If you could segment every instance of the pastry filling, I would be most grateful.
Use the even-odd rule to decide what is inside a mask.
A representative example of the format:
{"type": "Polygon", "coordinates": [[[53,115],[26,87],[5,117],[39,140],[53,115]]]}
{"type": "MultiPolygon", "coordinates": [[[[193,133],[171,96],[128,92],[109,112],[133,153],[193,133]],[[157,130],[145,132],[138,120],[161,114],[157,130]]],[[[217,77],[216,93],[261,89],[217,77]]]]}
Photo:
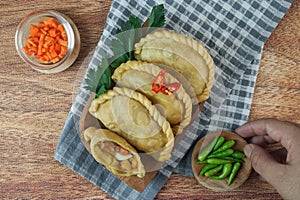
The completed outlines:
{"type": "Polygon", "coordinates": [[[99,141],[98,146],[102,154],[101,156],[111,167],[121,171],[131,171],[138,168],[138,163],[133,154],[128,151],[117,144],[112,142],[104,141],[105,142],[100,142],[99,141]]]}

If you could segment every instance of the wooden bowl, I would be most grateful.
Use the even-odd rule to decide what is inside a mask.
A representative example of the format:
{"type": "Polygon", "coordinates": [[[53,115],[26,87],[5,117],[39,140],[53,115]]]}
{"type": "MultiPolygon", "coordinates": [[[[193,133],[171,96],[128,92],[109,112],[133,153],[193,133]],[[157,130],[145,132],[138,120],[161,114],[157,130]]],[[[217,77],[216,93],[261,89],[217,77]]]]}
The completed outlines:
{"type": "Polygon", "coordinates": [[[228,178],[221,180],[217,180],[207,177],[203,175],[198,175],[204,165],[206,164],[197,164],[199,151],[208,144],[210,143],[215,136],[223,136],[227,140],[232,139],[236,141],[235,145],[231,149],[236,150],[243,152],[244,147],[247,143],[243,138],[236,134],[232,132],[224,131],[215,131],[217,132],[212,132],[208,134],[197,142],[194,148],[192,155],[192,167],[194,176],[199,183],[205,187],[211,189],[215,191],[225,191],[232,190],[237,188],[246,181],[251,173],[252,169],[251,162],[249,158],[243,158],[244,162],[238,172],[236,176],[230,186],[227,185],[228,178]]]}

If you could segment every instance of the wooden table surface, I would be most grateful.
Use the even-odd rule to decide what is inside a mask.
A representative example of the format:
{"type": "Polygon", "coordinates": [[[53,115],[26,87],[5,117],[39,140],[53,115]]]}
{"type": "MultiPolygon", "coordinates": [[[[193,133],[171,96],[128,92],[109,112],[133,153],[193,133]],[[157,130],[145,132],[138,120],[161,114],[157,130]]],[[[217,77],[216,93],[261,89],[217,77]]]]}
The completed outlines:
{"type": "MultiPolygon", "coordinates": [[[[28,1],[15,0],[0,2],[0,33],[1,37],[0,60],[0,152],[0,199],[20,198],[25,199],[71,199],[78,198],[101,199],[111,199],[111,197],[84,178],[58,162],[54,159],[53,155],[75,94],[74,85],[77,78],[77,73],[84,62],[85,57],[94,49],[102,33],[106,18],[112,1],[98,1],[82,0],[48,1],[50,0],[28,1]],[[42,74],[33,70],[21,60],[16,51],[14,44],[14,37],[17,25],[23,17],[34,10],[45,9],[49,8],[58,10],[66,14],[75,22],[81,35],[82,44],[78,58],[72,67],[65,71],[54,75],[42,74]]],[[[271,36],[265,44],[250,114],[250,120],[269,117],[300,123],[300,73],[299,69],[300,63],[300,0],[296,0],[271,36]]],[[[248,181],[235,191],[215,193],[197,184],[194,178],[176,174],[172,175],[157,196],[156,199],[221,199],[281,199],[272,186],[263,181],[254,171],[248,181]]]]}

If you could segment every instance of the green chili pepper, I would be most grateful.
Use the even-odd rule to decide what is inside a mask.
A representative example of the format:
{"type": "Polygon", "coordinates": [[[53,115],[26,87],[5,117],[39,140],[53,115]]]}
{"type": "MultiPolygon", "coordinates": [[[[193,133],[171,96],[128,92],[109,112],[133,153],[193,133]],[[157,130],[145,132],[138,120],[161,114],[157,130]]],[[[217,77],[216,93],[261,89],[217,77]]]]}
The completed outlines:
{"type": "Polygon", "coordinates": [[[228,185],[231,185],[232,181],[233,181],[237,173],[241,166],[241,163],[238,162],[234,164],[231,172],[229,176],[228,183],[228,185]]]}
{"type": "Polygon", "coordinates": [[[198,160],[201,161],[205,160],[212,150],[216,143],[218,139],[218,137],[215,137],[210,144],[209,144],[200,151],[198,155],[198,160]]]}
{"type": "Polygon", "coordinates": [[[222,135],[221,137],[219,137],[213,149],[214,152],[216,149],[217,149],[224,143],[225,139],[222,135]]]}
{"type": "Polygon", "coordinates": [[[245,154],[239,151],[235,151],[231,156],[235,158],[239,158],[240,159],[245,157],[245,154]]]}
{"type": "Polygon", "coordinates": [[[241,159],[240,159],[227,156],[228,157],[223,157],[222,159],[226,160],[230,160],[230,161],[243,163],[245,161],[241,159]]]}
{"type": "Polygon", "coordinates": [[[211,169],[204,173],[204,174],[206,177],[210,177],[216,174],[220,171],[222,170],[223,166],[224,165],[218,165],[218,166],[212,169],[211,169]]]}
{"type": "Polygon", "coordinates": [[[206,164],[206,165],[202,167],[200,173],[199,171],[199,175],[202,175],[209,170],[218,166],[219,165],[213,164],[206,164]]]}
{"type": "Polygon", "coordinates": [[[224,159],[218,158],[210,158],[206,160],[207,163],[212,164],[226,164],[235,162],[235,160],[224,159]]]}
{"type": "Polygon", "coordinates": [[[225,149],[227,150],[221,151],[221,152],[209,155],[208,158],[219,158],[229,156],[233,153],[234,153],[234,150],[230,149],[225,149]]]}
{"type": "Polygon", "coordinates": [[[214,151],[213,150],[213,154],[223,151],[227,149],[230,149],[233,145],[234,147],[235,141],[236,140],[229,140],[227,141],[220,146],[219,148],[214,151]]]}
{"type": "Polygon", "coordinates": [[[202,160],[204,161],[197,161],[196,164],[207,164],[207,160],[202,160]]]}
{"type": "Polygon", "coordinates": [[[217,176],[211,176],[209,177],[215,179],[220,180],[225,179],[231,172],[232,168],[232,164],[230,163],[226,164],[224,164],[223,169],[221,174],[217,176]]]}

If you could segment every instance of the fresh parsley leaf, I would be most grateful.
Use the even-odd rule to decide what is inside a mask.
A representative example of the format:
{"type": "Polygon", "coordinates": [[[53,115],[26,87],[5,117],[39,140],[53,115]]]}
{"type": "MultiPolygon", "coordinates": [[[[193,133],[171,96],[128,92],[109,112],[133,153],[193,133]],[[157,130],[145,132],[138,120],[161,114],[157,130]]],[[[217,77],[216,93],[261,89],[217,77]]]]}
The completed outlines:
{"type": "Polygon", "coordinates": [[[90,68],[88,72],[87,77],[85,80],[86,82],[86,86],[84,86],[84,88],[92,92],[96,93],[96,98],[107,90],[111,88],[112,83],[111,82],[111,71],[108,60],[105,54],[105,53],[102,52],[102,59],[100,64],[98,68],[96,69],[90,68]]]}
{"type": "Polygon", "coordinates": [[[125,52],[126,54],[126,48],[125,50],[124,44],[120,39],[116,38],[117,39],[112,39],[111,44],[110,42],[112,52],[114,53],[114,56],[119,57],[119,56],[124,54],[125,52]]]}
{"type": "Polygon", "coordinates": [[[164,6],[163,4],[159,4],[161,5],[154,6],[151,12],[149,18],[148,29],[149,31],[151,27],[163,27],[164,23],[165,23],[164,6]]]}
{"type": "MultiPolygon", "coordinates": [[[[112,87],[111,76],[112,70],[116,68],[121,64],[126,62],[129,60],[135,60],[134,55],[134,44],[140,40],[144,33],[141,32],[142,23],[140,19],[132,15],[116,32],[116,39],[111,40],[111,49],[115,56],[108,58],[104,52],[100,53],[102,57],[101,63],[97,69],[89,69],[85,82],[86,84],[84,88],[96,94],[95,98],[99,97],[99,96],[112,87]]],[[[163,27],[165,21],[164,12],[164,8],[163,4],[159,4],[161,5],[154,6],[152,10],[148,20],[142,25],[148,27],[147,32],[149,34],[151,28],[163,27]]]]}
{"type": "Polygon", "coordinates": [[[140,19],[134,16],[130,16],[128,20],[122,25],[120,29],[118,29],[116,33],[118,34],[122,32],[134,29],[141,28],[142,24],[140,19]]]}
{"type": "Polygon", "coordinates": [[[111,71],[110,67],[107,67],[103,72],[100,83],[98,86],[98,88],[101,88],[102,86],[103,84],[106,89],[110,89],[111,85],[111,71]]]}
{"type": "Polygon", "coordinates": [[[95,98],[98,98],[100,96],[107,90],[103,84],[98,90],[96,93],[95,98]]]}
{"type": "Polygon", "coordinates": [[[99,72],[99,70],[96,70],[91,68],[91,69],[88,70],[87,76],[85,80],[85,84],[84,87],[85,89],[90,91],[92,92],[96,92],[99,78],[102,77],[98,74],[99,72]]]}
{"type": "Polygon", "coordinates": [[[124,54],[118,57],[112,57],[110,66],[112,69],[116,69],[118,67],[123,63],[127,62],[129,59],[127,54],[124,54]]]}
{"type": "Polygon", "coordinates": [[[134,45],[141,37],[140,29],[142,25],[142,23],[140,19],[134,16],[130,16],[128,20],[122,25],[120,29],[118,29],[116,33],[117,33],[116,37],[125,45],[123,46],[129,58],[129,60],[133,60],[134,59],[133,48],[134,50],[134,45]]]}
{"type": "Polygon", "coordinates": [[[110,58],[110,65],[113,69],[117,68],[120,64],[125,62],[129,60],[129,56],[127,51],[124,46],[123,42],[118,39],[113,39],[111,42],[111,50],[112,50],[114,54],[112,58],[110,58]]]}

